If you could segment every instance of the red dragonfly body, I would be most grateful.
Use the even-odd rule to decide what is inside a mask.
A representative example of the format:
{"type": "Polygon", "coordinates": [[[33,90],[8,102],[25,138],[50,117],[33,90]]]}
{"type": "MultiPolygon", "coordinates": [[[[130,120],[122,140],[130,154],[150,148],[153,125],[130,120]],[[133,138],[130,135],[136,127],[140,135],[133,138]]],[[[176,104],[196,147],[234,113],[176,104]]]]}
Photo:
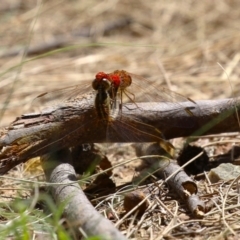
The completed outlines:
{"type": "Polygon", "coordinates": [[[92,85],[93,89],[97,91],[97,92],[95,100],[95,105],[97,113],[99,118],[102,119],[109,121],[113,116],[117,114],[119,109],[121,109],[122,103],[122,95],[125,89],[130,86],[132,82],[132,78],[131,77],[126,71],[122,70],[117,70],[112,73],[106,74],[108,73],[101,72],[97,73],[94,80],[93,79],[92,85]]]}

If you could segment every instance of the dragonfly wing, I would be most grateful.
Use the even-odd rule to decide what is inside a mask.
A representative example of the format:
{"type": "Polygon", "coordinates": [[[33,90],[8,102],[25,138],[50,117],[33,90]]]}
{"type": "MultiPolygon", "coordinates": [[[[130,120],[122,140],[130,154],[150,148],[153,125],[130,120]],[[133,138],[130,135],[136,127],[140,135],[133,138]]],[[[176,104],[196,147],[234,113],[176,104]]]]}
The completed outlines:
{"type": "MultiPolygon", "coordinates": [[[[196,110],[196,107],[200,111],[199,107],[194,100],[177,93],[166,88],[157,86],[157,84],[150,81],[140,76],[130,73],[129,73],[133,79],[131,86],[130,86],[124,90],[123,95],[124,95],[123,100],[125,102],[130,102],[134,103],[141,102],[163,102],[167,104],[169,108],[174,109],[173,114],[176,114],[176,110],[179,111],[183,111],[190,116],[194,116],[194,115],[190,108],[187,108],[180,103],[183,102],[191,102],[196,110]]],[[[191,118],[183,124],[182,122],[181,125],[183,127],[192,127],[195,123],[194,118],[191,118]]],[[[165,124],[171,124],[170,122],[165,124]]]]}
{"type": "Polygon", "coordinates": [[[64,88],[42,93],[33,99],[31,103],[30,110],[36,110],[40,111],[47,107],[57,106],[63,104],[64,102],[71,101],[75,99],[76,99],[84,94],[87,94],[91,92],[91,84],[89,84],[89,80],[88,82],[81,84],[64,88]]]}
{"type": "Polygon", "coordinates": [[[159,130],[153,126],[140,122],[136,120],[131,116],[131,119],[130,117],[121,115],[117,118],[113,120],[108,124],[107,135],[107,141],[111,142],[111,140],[112,140],[116,141],[116,137],[117,138],[117,142],[126,142],[126,140],[129,142],[158,142],[163,149],[169,154],[172,156],[174,152],[174,148],[172,144],[164,139],[164,138],[160,130],[159,130]]]}

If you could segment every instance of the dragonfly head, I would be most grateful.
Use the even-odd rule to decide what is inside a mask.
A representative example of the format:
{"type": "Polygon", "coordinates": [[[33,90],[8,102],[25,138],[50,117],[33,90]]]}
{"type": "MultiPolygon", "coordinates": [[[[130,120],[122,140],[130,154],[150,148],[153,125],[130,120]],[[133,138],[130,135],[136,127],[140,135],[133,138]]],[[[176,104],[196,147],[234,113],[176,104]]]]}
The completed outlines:
{"type": "Polygon", "coordinates": [[[112,84],[110,80],[109,79],[108,74],[107,74],[103,72],[100,72],[96,74],[95,78],[92,83],[92,86],[94,90],[98,90],[101,89],[105,91],[108,91],[111,87],[112,84]]]}

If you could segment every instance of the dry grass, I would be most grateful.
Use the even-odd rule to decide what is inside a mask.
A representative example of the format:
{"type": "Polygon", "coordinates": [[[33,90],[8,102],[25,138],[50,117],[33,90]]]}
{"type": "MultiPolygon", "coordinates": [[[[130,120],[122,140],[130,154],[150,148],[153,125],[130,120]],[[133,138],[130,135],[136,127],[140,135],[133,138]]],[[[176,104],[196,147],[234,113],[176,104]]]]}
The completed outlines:
{"type": "MultiPolygon", "coordinates": [[[[27,111],[32,99],[40,93],[62,87],[79,84],[83,81],[92,80],[96,72],[101,71],[110,72],[116,69],[124,69],[153,80],[156,85],[167,86],[173,90],[194,99],[212,99],[239,96],[239,83],[240,37],[239,24],[240,14],[239,10],[240,4],[238,0],[200,1],[158,1],[154,0],[146,1],[137,0],[127,1],[98,1],[94,0],[84,1],[72,1],[68,0],[56,1],[44,1],[44,4],[31,1],[22,1],[13,0],[1,2],[0,10],[1,53],[17,48],[23,51],[18,57],[0,58],[0,92],[1,106],[0,125],[4,127],[21,114],[27,111]],[[132,18],[132,23],[124,28],[113,30],[104,35],[101,31],[90,38],[78,38],[71,41],[71,48],[64,48],[59,51],[54,51],[39,57],[23,57],[24,48],[46,43],[60,35],[68,35],[84,27],[90,27],[92,32],[96,27],[101,28],[111,21],[124,16],[132,18]],[[220,63],[224,70],[218,64],[220,63]]],[[[160,198],[151,199],[151,204],[147,212],[140,221],[133,221],[130,225],[126,220],[119,228],[132,239],[214,239],[240,239],[238,182],[212,185],[206,180],[198,182],[199,192],[203,200],[214,199],[215,204],[211,211],[201,220],[193,220],[187,213],[183,203],[170,198],[168,188],[163,188],[160,198]]],[[[238,140],[240,136],[220,136],[198,139],[197,144],[201,146],[205,144],[218,141],[220,143],[206,148],[210,156],[227,152],[238,140]],[[222,143],[223,139],[229,141],[222,143]]],[[[123,151],[110,151],[109,157],[113,163],[134,156],[128,145],[123,151]]],[[[127,183],[136,170],[134,164],[128,166],[117,169],[116,172],[121,172],[120,180],[127,183]]],[[[20,178],[25,178],[29,177],[20,167],[17,171],[12,171],[9,175],[20,178]]],[[[115,196],[117,204],[111,207],[117,217],[121,210],[122,200],[115,196]]],[[[101,211],[106,211],[107,203],[111,199],[105,199],[96,207],[101,211]]],[[[11,185],[11,191],[0,190],[5,195],[17,190],[11,185]]],[[[173,140],[174,145],[178,147],[183,140],[173,140]]]]}

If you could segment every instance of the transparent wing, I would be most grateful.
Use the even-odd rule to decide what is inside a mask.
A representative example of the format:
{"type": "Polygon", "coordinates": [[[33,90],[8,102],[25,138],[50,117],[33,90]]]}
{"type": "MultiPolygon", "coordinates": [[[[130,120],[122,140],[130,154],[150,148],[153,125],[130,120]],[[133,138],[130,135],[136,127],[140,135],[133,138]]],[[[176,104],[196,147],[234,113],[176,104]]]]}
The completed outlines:
{"type": "Polygon", "coordinates": [[[168,153],[172,155],[174,151],[174,148],[172,144],[164,139],[164,137],[160,130],[151,125],[146,124],[138,121],[133,118],[135,117],[124,116],[122,115],[121,117],[110,122],[108,125],[106,137],[107,141],[111,142],[112,138],[113,139],[112,135],[114,134],[115,141],[117,137],[117,142],[124,142],[127,140],[130,142],[158,142],[163,149],[168,153]]]}
{"type": "Polygon", "coordinates": [[[85,94],[88,94],[94,91],[92,89],[91,81],[85,81],[80,84],[68,87],[62,88],[47,92],[44,92],[40,94],[33,99],[31,103],[30,110],[35,110],[40,111],[47,107],[51,107],[59,105],[67,101],[70,101],[78,98],[85,94]]]}
{"type": "Polygon", "coordinates": [[[163,87],[159,86],[161,81],[157,82],[153,82],[135,74],[129,73],[133,80],[131,86],[127,88],[127,91],[132,92],[130,91],[134,91],[134,88],[138,89],[141,91],[136,91],[135,98],[136,96],[136,101],[141,102],[147,102],[151,101],[160,102],[165,102],[174,103],[178,104],[179,102],[188,101],[195,103],[192,99],[189,98],[163,87]]]}
{"type": "MultiPolygon", "coordinates": [[[[136,103],[136,107],[138,102],[165,102],[171,108],[184,111],[190,116],[194,115],[192,111],[182,105],[181,106],[181,102],[191,102],[194,106],[196,108],[200,111],[198,106],[195,101],[189,98],[158,85],[161,85],[157,82],[152,82],[140,76],[130,73],[129,74],[132,78],[132,84],[123,91],[123,103],[128,102],[136,103]]],[[[183,124],[182,122],[181,125],[183,127],[191,127],[194,123],[193,117],[183,124]]],[[[170,122],[165,124],[171,124],[170,122]]]]}

